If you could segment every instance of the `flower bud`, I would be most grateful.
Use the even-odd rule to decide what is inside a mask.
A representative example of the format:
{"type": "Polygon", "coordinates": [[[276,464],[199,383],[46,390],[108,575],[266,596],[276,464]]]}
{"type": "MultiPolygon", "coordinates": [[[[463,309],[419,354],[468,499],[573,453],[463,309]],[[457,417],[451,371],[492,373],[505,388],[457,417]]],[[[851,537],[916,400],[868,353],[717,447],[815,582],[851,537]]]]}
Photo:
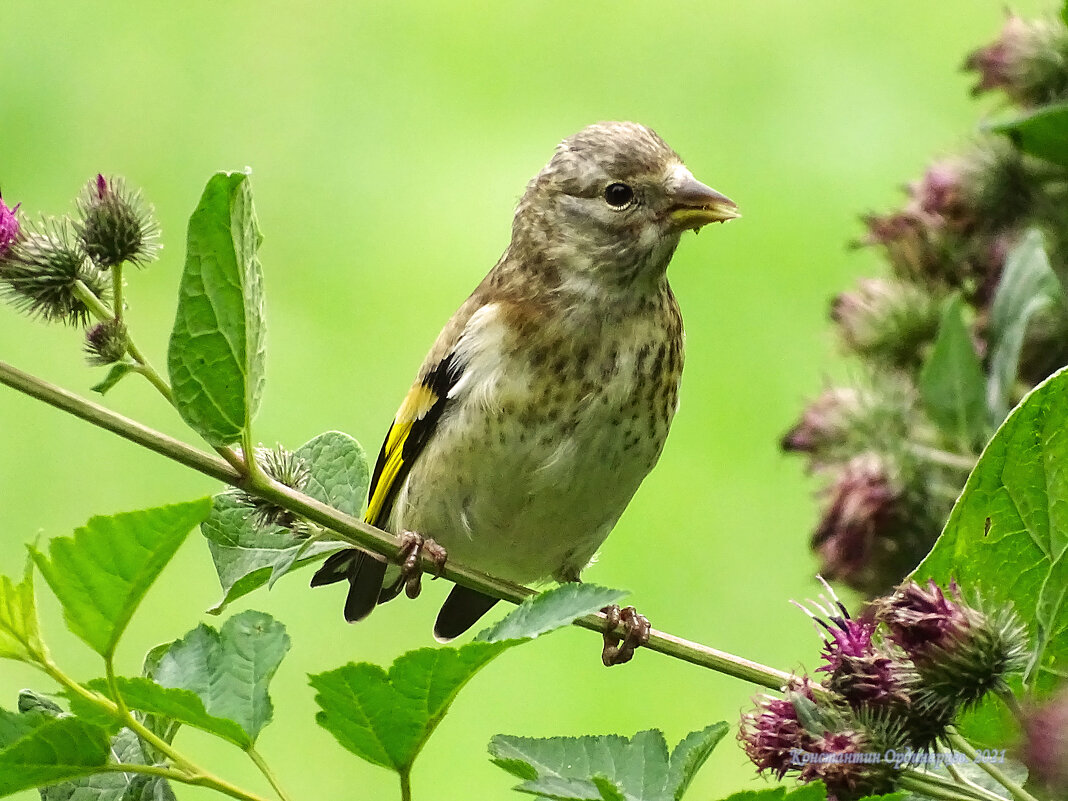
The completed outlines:
{"type": "Polygon", "coordinates": [[[86,252],[100,268],[107,269],[129,261],[141,266],[155,259],[159,250],[158,239],[159,230],[150,209],[146,207],[140,193],[128,191],[122,178],[107,179],[99,173],[83,191],[78,202],[80,219],[76,224],[76,230],[86,252]]]}
{"type": "Polygon", "coordinates": [[[894,367],[913,366],[922,360],[922,347],[933,340],[937,333],[940,317],[939,303],[930,294],[916,284],[890,279],[862,279],[855,291],[843,293],[837,296],[831,305],[831,317],[838,325],[844,344],[854,352],[894,367]]]}
{"type": "MultiPolygon", "coordinates": [[[[887,579],[877,557],[880,551],[878,540],[892,537],[901,524],[902,512],[902,497],[900,488],[891,480],[883,460],[875,454],[866,453],[855,457],[846,464],[828,492],[828,501],[823,515],[812,538],[812,546],[822,560],[821,573],[829,578],[842,580],[850,586],[867,592],[877,588],[887,579]]],[[[899,579],[899,574],[890,580],[891,585],[899,579]]],[[[895,571],[896,565],[890,569],[891,576],[895,571]]]]}
{"type": "Polygon", "coordinates": [[[0,260],[1,262],[20,237],[20,226],[17,218],[17,214],[20,204],[16,204],[13,208],[6,205],[0,196],[0,260]]]}
{"type": "Polygon", "coordinates": [[[956,583],[951,583],[948,596],[932,579],[924,586],[911,580],[879,604],[878,618],[888,626],[891,640],[902,648],[916,666],[920,681],[916,698],[918,706],[951,704],[958,708],[976,704],[986,693],[1007,691],[1006,677],[1026,667],[1028,656],[1026,630],[1013,611],[1007,608],[990,614],[966,604],[956,583]]]}
{"type": "Polygon", "coordinates": [[[89,310],[79,292],[79,282],[92,293],[103,300],[109,294],[109,285],[101,273],[86,256],[79,243],[72,239],[68,228],[62,221],[22,234],[0,262],[0,293],[18,309],[49,321],[62,321],[72,325],[84,325],[89,316],[89,310]]]}
{"type": "Polygon", "coordinates": [[[1020,760],[1027,766],[1031,779],[1045,786],[1052,797],[1068,797],[1068,689],[1062,689],[1059,694],[1048,700],[1045,704],[1026,713],[1022,723],[1023,731],[1023,742],[1020,749],[1020,760]]]}
{"type": "Polygon", "coordinates": [[[785,699],[764,694],[759,700],[757,709],[742,716],[738,733],[738,738],[747,754],[760,773],[767,771],[780,780],[790,770],[796,770],[792,757],[796,752],[805,750],[812,738],[803,725],[791,697],[802,696],[812,701],[812,692],[806,681],[788,688],[785,699]]]}
{"type": "Polygon", "coordinates": [[[829,449],[842,444],[848,431],[850,419],[861,411],[862,403],[859,390],[851,388],[835,387],[826,390],[805,408],[800,419],[781,439],[781,449],[787,452],[798,452],[818,455],[829,449]]]}
{"type": "Polygon", "coordinates": [[[1026,108],[1048,103],[1068,96],[1068,72],[1063,68],[1068,55],[1068,31],[1060,21],[1039,19],[1027,20],[1010,13],[999,35],[994,42],[971,53],[965,61],[964,69],[978,73],[979,81],[973,88],[973,95],[1000,89],[1014,102],[1026,108]]]}
{"type": "MultiPolygon", "coordinates": [[[[312,476],[306,460],[278,445],[272,449],[258,448],[254,457],[262,470],[271,478],[287,487],[298,490],[303,490],[312,476]]],[[[250,508],[252,516],[257,525],[263,528],[277,526],[293,529],[299,528],[301,522],[294,513],[267,500],[240,490],[231,490],[230,493],[242,504],[250,508]]]]}
{"type": "Polygon", "coordinates": [[[125,357],[128,346],[128,336],[125,324],[119,320],[111,319],[100,322],[87,331],[85,347],[89,364],[99,366],[111,364],[122,361],[125,357]]]}

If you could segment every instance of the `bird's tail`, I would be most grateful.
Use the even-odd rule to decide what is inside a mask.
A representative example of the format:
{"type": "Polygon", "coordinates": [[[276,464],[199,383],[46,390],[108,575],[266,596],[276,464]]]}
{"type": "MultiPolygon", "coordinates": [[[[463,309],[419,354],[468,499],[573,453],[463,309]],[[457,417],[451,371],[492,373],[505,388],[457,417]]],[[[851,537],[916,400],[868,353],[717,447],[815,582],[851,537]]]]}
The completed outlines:
{"type": "Polygon", "coordinates": [[[434,628],[434,637],[441,642],[447,642],[457,637],[468,629],[497,603],[497,598],[457,584],[451,591],[438,614],[434,628]]]}
{"type": "Polygon", "coordinates": [[[347,580],[350,585],[344,609],[345,620],[349,622],[357,622],[367,617],[379,601],[387,566],[384,560],[354,548],[347,548],[331,555],[313,576],[310,586],[317,587],[347,580]]]}

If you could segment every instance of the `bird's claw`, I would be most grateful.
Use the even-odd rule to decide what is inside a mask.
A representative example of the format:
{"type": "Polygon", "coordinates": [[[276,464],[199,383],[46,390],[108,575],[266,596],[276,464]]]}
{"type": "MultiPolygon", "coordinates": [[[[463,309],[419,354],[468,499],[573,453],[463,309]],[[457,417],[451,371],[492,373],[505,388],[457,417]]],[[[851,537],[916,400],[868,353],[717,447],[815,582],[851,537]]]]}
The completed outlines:
{"type": "Polygon", "coordinates": [[[401,568],[401,573],[397,581],[403,583],[406,596],[412,600],[421,593],[421,579],[422,575],[421,562],[425,555],[435,566],[433,577],[438,578],[442,575],[447,559],[447,551],[432,539],[424,537],[414,532],[406,531],[400,535],[400,549],[397,559],[401,568]]]}
{"type": "Polygon", "coordinates": [[[603,609],[606,619],[605,631],[603,635],[604,643],[602,654],[602,662],[607,667],[623,664],[631,660],[636,648],[647,643],[650,637],[651,627],[647,618],[637,612],[633,605],[621,608],[614,604],[603,609]],[[615,630],[621,623],[625,632],[622,640],[615,634],[615,630]]]}

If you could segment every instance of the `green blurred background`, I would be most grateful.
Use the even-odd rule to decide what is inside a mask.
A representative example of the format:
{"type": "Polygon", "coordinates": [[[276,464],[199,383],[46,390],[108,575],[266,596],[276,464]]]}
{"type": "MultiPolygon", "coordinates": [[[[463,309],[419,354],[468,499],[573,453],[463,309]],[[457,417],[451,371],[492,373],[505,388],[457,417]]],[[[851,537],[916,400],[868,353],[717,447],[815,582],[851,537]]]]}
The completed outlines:
{"type": "MultiPolygon", "coordinates": [[[[506,247],[513,204],[560,139],[596,119],[635,119],[656,128],[700,178],[738,201],[745,219],[684,240],[670,271],[687,322],[688,358],[680,411],[663,458],[629,508],[587,579],[628,589],[656,627],[783,668],[813,668],[819,639],[789,600],[817,593],[805,540],[816,514],[799,464],[780,457],[776,441],[827,375],[844,374],[825,323],[828,296],[878,267],[875,253],[847,251],[861,211],[890,208],[928,160],[959,145],[989,104],[973,103],[959,65],[966,51],[993,38],[1004,16],[1002,0],[864,2],[756,0],[744,3],[529,2],[525,3],[203,2],[6,2],[0,30],[0,182],[6,199],[31,212],[65,213],[83,182],[98,171],[121,174],[143,189],[158,210],[166,244],[161,262],[129,278],[130,320],[142,347],[162,366],[182,259],[185,221],[211,172],[251,166],[262,229],[269,317],[268,387],[257,427],[258,439],[294,447],[327,428],[349,431],[373,452],[438,328],[506,247]]],[[[671,742],[718,719],[736,720],[756,688],[649,652],[611,672],[600,667],[598,638],[574,629],[508,654],[473,680],[418,761],[412,780],[416,799],[512,798],[512,778],[488,763],[484,746],[495,732],[537,736],[664,729],[671,742]]],[[[68,533],[91,516],[197,497],[217,490],[211,481],[5,389],[0,392],[1,570],[20,572],[27,539],[68,533]]],[[[431,644],[430,627],[446,584],[430,584],[418,603],[394,602],[357,627],[343,624],[340,590],[309,591],[305,573],[244,600],[286,622],[294,647],[274,682],[275,722],[262,736],[261,748],[295,798],[396,798],[395,777],[352,758],[315,724],[307,675],[356,659],[387,664],[404,650],[431,644]]],[[[149,595],[119,650],[122,670],[136,672],[145,649],[193,628],[220,594],[205,546],[195,533],[149,595]]],[[[0,308],[0,358],[85,394],[100,376],[81,364],[79,333],[28,321],[0,308]]],[[[737,744],[728,740],[713,756],[687,797],[710,800],[758,783],[737,744]]],[[[263,780],[239,752],[184,730],[179,742],[223,776],[266,793],[263,780]]],[[[172,434],[186,434],[149,387],[131,378],[107,397],[113,407],[172,434]]],[[[97,659],[65,632],[55,603],[42,590],[43,617],[55,657],[81,679],[98,675],[97,659]]],[[[10,709],[20,687],[50,689],[47,679],[13,663],[0,664],[0,703],[10,709]]],[[[207,799],[210,793],[182,787],[181,799],[207,799]]],[[[1023,14],[1050,9],[1035,2],[1015,4],[1023,14]]]]}

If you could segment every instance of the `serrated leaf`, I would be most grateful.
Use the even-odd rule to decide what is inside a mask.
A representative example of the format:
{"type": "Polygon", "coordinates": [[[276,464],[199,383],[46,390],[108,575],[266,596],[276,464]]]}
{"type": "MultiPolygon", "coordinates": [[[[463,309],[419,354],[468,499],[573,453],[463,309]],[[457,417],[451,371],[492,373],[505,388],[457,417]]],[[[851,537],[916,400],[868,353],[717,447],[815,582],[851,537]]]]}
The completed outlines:
{"type": "Polygon", "coordinates": [[[334,736],[343,747],[369,762],[404,773],[408,771],[422,747],[445,714],[460,689],[489,661],[516,643],[512,641],[495,643],[473,642],[460,647],[424,648],[408,652],[397,658],[388,671],[369,663],[351,663],[334,670],[309,676],[320,710],[316,716],[317,722],[334,736]]]}
{"type": "Polygon", "coordinates": [[[48,652],[40,636],[33,584],[33,563],[28,555],[23,580],[16,584],[8,576],[0,576],[0,658],[4,658],[33,663],[41,663],[48,652]]]}
{"type": "MultiPolygon", "coordinates": [[[[1064,558],[1068,547],[1068,371],[1061,370],[1030,393],[1003,423],[981,456],[932,551],[915,571],[914,578],[921,581],[931,578],[944,586],[953,578],[967,591],[981,593],[986,606],[1012,605],[1029,628],[1036,651],[1028,682],[1043,691],[1052,687],[1055,677],[1068,671],[1068,558],[1064,558]]],[[[991,742],[1006,745],[1009,731],[1001,731],[991,742]]]]}
{"type": "Polygon", "coordinates": [[[1068,168],[1068,101],[1043,107],[1017,118],[989,126],[991,131],[1007,135],[1020,150],[1031,155],[1068,168]]]}
{"type": "Polygon", "coordinates": [[[1003,420],[1011,402],[1012,391],[1016,381],[1020,355],[1029,324],[1034,316],[1064,298],[1064,292],[1045,252],[1042,234],[1036,229],[1030,229],[1009,254],[992,303],[990,326],[991,351],[988,390],[988,405],[995,421],[1003,420]]]}
{"type": "MultiPolygon", "coordinates": [[[[150,679],[141,677],[116,677],[117,688],[127,707],[206,731],[229,741],[244,749],[252,745],[252,739],[239,723],[233,720],[209,714],[200,695],[190,690],[163,686],[150,679]]],[[[93,707],[77,696],[69,696],[72,712],[82,718],[97,723],[93,718],[93,707]]],[[[88,688],[115,700],[105,679],[96,679],[85,684],[88,688]]]]}
{"type": "MultiPolygon", "coordinates": [[[[210,612],[218,614],[232,601],[275,580],[292,569],[317,562],[323,555],[337,550],[341,544],[330,541],[311,542],[287,529],[277,526],[259,527],[252,518],[250,509],[239,502],[231,492],[214,496],[212,512],[200,528],[209,546],[224,593],[223,597],[210,612]]],[[[362,510],[370,479],[365,452],[356,440],[342,432],[330,431],[317,436],[297,449],[294,455],[305,461],[311,474],[303,491],[312,497],[350,515],[358,516],[362,510]]]]}
{"type": "Polygon", "coordinates": [[[168,351],[168,365],[175,404],[184,420],[213,446],[224,446],[242,439],[258,407],[264,381],[263,369],[265,361],[262,274],[257,252],[261,239],[247,173],[219,173],[209,179],[197,208],[189,220],[186,260],[180,285],[178,307],[168,351]]]}
{"type": "MultiPolygon", "coordinates": [[[[787,788],[780,786],[756,790],[748,790],[735,793],[721,801],[826,801],[827,795],[825,786],[820,780],[802,786],[787,794],[787,788]]],[[[883,797],[876,797],[870,796],[862,801],[877,801],[883,797]]],[[[898,801],[898,799],[887,796],[888,801],[898,801]]]]}
{"type": "Polygon", "coordinates": [[[196,501],[119,514],[108,517],[93,517],[71,537],[56,537],[49,543],[49,557],[31,547],[34,562],[61,603],[69,629],[105,658],[110,657],[139,603],[191,530],[205,518],[210,508],[210,498],[196,501]]]}
{"type": "Polygon", "coordinates": [[[968,451],[985,441],[988,431],[988,414],[986,400],[986,375],[977,354],[964,317],[965,304],[959,293],[949,300],[944,308],[937,338],[933,348],[919,375],[919,386],[923,402],[930,417],[948,437],[968,451]]]}
{"type": "Polygon", "coordinates": [[[97,772],[107,761],[109,753],[109,741],[104,730],[73,717],[48,718],[36,713],[23,716],[35,725],[0,750],[0,796],[52,783],[65,781],[97,772]]]}
{"type": "Polygon", "coordinates": [[[670,772],[669,785],[674,787],[674,800],[679,801],[687,790],[694,777],[707,760],[714,749],[730,729],[726,721],[710,725],[702,730],[693,732],[681,741],[672,752],[669,762],[670,772]]]}
{"type": "Polygon", "coordinates": [[[611,589],[592,584],[568,583],[527,598],[505,617],[477,634],[475,641],[490,642],[537,637],[542,634],[570,624],[579,618],[622,600],[629,593],[624,590],[611,589]]]}
{"type": "Polygon", "coordinates": [[[103,395],[113,388],[127,375],[131,372],[135,371],[135,366],[127,362],[119,362],[111,366],[106,376],[102,381],[91,387],[91,390],[103,395]]]}
{"type": "Polygon", "coordinates": [[[18,712],[22,714],[33,713],[39,713],[49,716],[56,716],[63,712],[62,708],[50,698],[44,694],[28,689],[24,689],[19,692],[17,706],[18,712]]]}
{"type": "Polygon", "coordinates": [[[219,631],[202,624],[174,643],[160,660],[155,672],[155,681],[162,686],[188,690],[199,696],[207,713],[214,717],[236,722],[253,742],[272,718],[273,709],[267,688],[291,643],[283,625],[264,613],[249,610],[233,616],[225,622],[219,631]]]}
{"type": "Polygon", "coordinates": [[[489,750],[495,764],[526,781],[515,789],[531,794],[554,798],[600,799],[604,788],[610,786],[627,801],[675,801],[683,796],[695,773],[727,731],[727,723],[719,723],[685,737],[669,758],[666,742],[661,732],[654,730],[640,732],[631,738],[614,735],[574,737],[559,737],[540,739],[498,735],[491,740],[489,750]]]}

